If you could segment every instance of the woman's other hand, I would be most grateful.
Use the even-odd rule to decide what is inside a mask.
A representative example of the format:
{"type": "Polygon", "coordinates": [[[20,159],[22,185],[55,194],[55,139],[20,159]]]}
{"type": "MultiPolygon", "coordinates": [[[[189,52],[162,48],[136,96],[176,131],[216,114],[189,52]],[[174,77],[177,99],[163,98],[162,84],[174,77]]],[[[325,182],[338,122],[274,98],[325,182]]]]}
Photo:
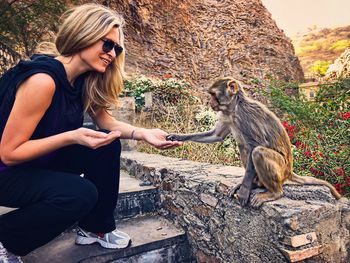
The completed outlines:
{"type": "Polygon", "coordinates": [[[73,143],[83,145],[93,149],[96,149],[102,146],[110,144],[111,142],[120,137],[121,133],[122,132],[116,131],[112,131],[108,133],[97,131],[91,129],[85,128],[82,127],[73,131],[72,130],[72,135],[73,143]]]}

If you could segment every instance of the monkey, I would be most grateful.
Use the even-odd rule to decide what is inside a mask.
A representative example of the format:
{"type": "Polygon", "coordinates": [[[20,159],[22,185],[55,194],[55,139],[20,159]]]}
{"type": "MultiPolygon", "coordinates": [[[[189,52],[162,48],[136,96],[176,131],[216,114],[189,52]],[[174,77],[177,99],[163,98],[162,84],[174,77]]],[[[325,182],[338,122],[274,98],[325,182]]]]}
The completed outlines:
{"type": "Polygon", "coordinates": [[[218,120],[212,130],[200,133],[184,134],[169,134],[166,138],[167,140],[182,141],[191,141],[205,143],[210,143],[223,141],[230,134],[232,134],[238,145],[240,156],[242,163],[245,168],[245,173],[241,184],[234,187],[229,191],[229,195],[238,199],[239,203],[242,207],[248,204],[251,191],[254,186],[263,186],[267,190],[266,192],[258,193],[251,199],[251,207],[260,207],[263,203],[279,199],[283,194],[283,185],[286,180],[294,181],[299,184],[316,185],[323,185],[328,187],[335,198],[340,200],[341,196],[331,184],[323,180],[308,176],[299,176],[292,171],[293,163],[292,146],[286,131],[278,117],[263,104],[249,97],[244,90],[240,82],[231,77],[224,77],[216,79],[208,91],[211,97],[210,102],[211,108],[218,113],[218,120]]]}

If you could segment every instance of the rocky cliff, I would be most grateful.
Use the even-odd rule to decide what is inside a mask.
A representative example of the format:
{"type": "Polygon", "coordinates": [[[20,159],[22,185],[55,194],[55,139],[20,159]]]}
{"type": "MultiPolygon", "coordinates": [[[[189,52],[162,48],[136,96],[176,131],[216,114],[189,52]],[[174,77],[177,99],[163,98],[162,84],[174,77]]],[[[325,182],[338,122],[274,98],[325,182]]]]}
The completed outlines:
{"type": "Polygon", "coordinates": [[[348,78],[350,78],[350,48],[348,48],[341,54],[339,58],[337,58],[334,62],[329,68],[326,74],[326,79],[348,78]]]}
{"type": "Polygon", "coordinates": [[[269,13],[260,0],[245,1],[241,0],[148,0],[116,0],[112,1],[100,1],[123,14],[127,23],[125,29],[127,53],[127,69],[129,73],[139,73],[157,77],[171,76],[187,80],[200,89],[205,89],[213,78],[225,75],[231,75],[241,80],[248,80],[254,78],[264,79],[268,76],[272,76],[286,80],[299,80],[303,78],[303,73],[298,59],[295,55],[291,42],[277,26],[269,13]]]}

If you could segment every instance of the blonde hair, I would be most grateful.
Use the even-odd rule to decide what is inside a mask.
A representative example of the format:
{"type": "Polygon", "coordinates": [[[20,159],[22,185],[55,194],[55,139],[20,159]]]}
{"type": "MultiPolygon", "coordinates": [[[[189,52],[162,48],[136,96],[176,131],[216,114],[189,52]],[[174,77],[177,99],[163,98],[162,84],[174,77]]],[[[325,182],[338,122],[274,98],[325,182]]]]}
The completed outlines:
{"type": "Polygon", "coordinates": [[[102,108],[107,109],[118,103],[118,97],[123,88],[123,80],[125,76],[124,68],[125,56],[124,37],[122,27],[124,24],[124,19],[116,12],[104,6],[96,4],[86,4],[75,7],[65,12],[61,18],[63,21],[59,29],[55,42],[58,53],[63,56],[70,56],[93,44],[105,36],[114,27],[119,28],[119,43],[123,48],[124,51],[117,57],[113,61],[106,69],[105,73],[93,72],[89,72],[85,78],[84,101],[84,112],[95,112],[96,109],[102,108]]]}

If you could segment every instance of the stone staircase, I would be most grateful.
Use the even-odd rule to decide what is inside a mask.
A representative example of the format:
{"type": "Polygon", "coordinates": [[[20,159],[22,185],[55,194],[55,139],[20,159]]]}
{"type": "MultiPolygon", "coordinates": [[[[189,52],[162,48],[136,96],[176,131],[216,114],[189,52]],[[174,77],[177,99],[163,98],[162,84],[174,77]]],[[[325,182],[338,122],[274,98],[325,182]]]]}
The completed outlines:
{"type": "Polygon", "coordinates": [[[186,234],[182,229],[175,226],[168,220],[157,214],[160,207],[160,197],[159,190],[152,186],[133,178],[122,170],[121,177],[119,199],[115,214],[117,224],[117,228],[131,235],[132,245],[125,249],[106,249],[96,244],[85,246],[79,246],[74,244],[75,237],[76,233],[74,228],[64,233],[46,245],[32,252],[22,260],[26,263],[76,263],[74,262],[95,263],[109,262],[118,263],[171,263],[175,262],[184,263],[194,262],[190,249],[186,234]],[[145,186],[140,186],[140,184],[146,184],[145,186]]]}

